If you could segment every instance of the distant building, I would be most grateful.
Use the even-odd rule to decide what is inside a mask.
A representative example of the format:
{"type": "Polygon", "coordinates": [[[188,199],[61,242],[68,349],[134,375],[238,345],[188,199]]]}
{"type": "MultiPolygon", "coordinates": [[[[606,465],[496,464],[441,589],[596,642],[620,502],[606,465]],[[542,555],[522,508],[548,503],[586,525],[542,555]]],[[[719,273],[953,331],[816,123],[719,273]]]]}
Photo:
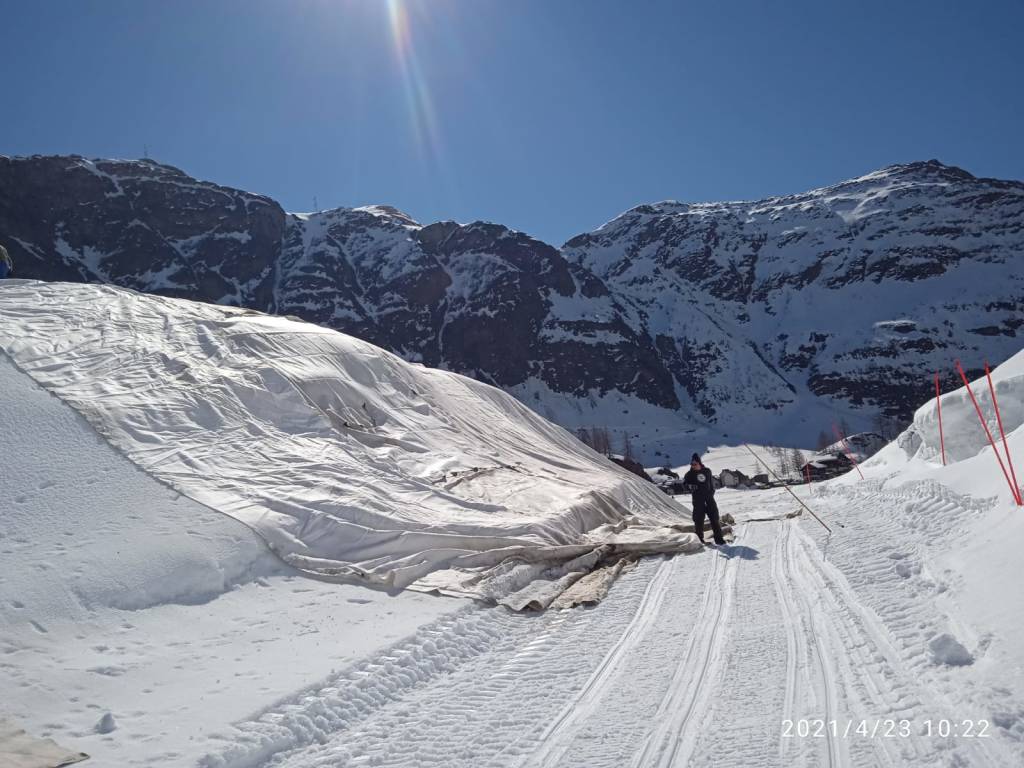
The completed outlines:
{"type": "Polygon", "coordinates": [[[722,487],[732,488],[735,487],[745,487],[751,485],[751,480],[743,473],[737,470],[730,470],[726,469],[721,472],[718,479],[722,487]]]}
{"type": "Polygon", "coordinates": [[[821,454],[815,457],[800,468],[802,478],[809,478],[813,482],[827,479],[844,474],[853,468],[853,462],[844,454],[821,454]]]}

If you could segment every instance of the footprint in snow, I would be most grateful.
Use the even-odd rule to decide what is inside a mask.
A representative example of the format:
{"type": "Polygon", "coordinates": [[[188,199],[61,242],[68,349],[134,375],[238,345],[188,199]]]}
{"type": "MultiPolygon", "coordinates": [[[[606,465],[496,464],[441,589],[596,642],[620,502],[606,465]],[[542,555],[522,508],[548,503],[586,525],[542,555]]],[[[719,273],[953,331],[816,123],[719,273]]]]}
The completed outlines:
{"type": "Polygon", "coordinates": [[[123,675],[126,671],[124,668],[116,666],[100,666],[87,669],[88,672],[109,677],[117,677],[123,675]]]}

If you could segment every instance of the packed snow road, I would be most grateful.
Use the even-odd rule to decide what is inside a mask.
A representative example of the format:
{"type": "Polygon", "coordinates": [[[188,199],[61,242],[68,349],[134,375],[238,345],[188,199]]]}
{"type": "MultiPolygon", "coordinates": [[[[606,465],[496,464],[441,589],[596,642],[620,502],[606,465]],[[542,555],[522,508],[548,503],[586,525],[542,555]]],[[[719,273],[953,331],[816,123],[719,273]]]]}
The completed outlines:
{"type": "Polygon", "coordinates": [[[815,503],[845,527],[829,538],[808,519],[743,522],[792,512],[794,500],[777,492],[723,494],[723,505],[739,518],[735,544],[693,556],[647,560],[621,578],[607,599],[596,608],[525,616],[471,605],[434,623],[386,651],[313,686],[221,735],[225,743],[202,759],[205,767],[426,766],[878,766],[935,765],[1008,766],[1021,764],[1019,705],[965,668],[936,662],[927,640],[950,627],[938,601],[943,591],[920,566],[936,538],[916,523],[931,516],[966,517],[976,511],[970,502],[932,484],[887,493],[867,488],[838,488],[815,503]],[[910,503],[919,516],[904,516],[905,530],[884,512],[895,505],[910,503]],[[959,736],[946,736],[944,723],[957,725],[959,736]]]}

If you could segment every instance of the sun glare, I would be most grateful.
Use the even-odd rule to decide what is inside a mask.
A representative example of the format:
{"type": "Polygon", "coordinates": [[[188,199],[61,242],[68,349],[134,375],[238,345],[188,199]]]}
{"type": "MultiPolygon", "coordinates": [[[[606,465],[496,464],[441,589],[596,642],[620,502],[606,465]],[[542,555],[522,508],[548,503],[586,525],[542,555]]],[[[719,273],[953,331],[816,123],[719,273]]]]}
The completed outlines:
{"type": "Polygon", "coordinates": [[[386,0],[387,9],[393,46],[401,72],[407,107],[418,146],[425,152],[436,158],[440,150],[436,118],[428,81],[424,74],[413,40],[413,27],[408,4],[402,0],[386,0]]]}

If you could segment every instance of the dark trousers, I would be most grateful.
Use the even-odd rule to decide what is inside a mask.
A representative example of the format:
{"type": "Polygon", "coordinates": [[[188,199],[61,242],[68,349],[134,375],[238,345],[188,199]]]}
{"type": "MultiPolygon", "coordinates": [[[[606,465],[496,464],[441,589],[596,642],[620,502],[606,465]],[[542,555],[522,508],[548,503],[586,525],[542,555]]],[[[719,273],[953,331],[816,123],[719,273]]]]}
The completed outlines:
{"type": "Polygon", "coordinates": [[[725,542],[720,522],[718,507],[713,497],[693,496],[693,519],[696,534],[703,542],[705,517],[709,518],[715,542],[720,544],[725,542]]]}

